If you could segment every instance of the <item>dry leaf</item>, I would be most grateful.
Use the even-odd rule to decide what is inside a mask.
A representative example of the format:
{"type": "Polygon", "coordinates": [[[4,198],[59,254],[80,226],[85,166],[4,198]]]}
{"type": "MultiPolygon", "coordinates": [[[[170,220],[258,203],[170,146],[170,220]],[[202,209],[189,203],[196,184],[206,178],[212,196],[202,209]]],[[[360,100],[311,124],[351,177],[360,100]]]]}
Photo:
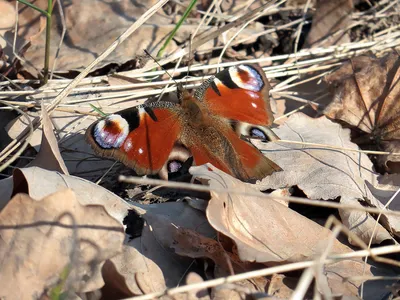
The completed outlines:
{"type": "Polygon", "coordinates": [[[32,197],[41,198],[66,187],[72,188],[79,197],[80,204],[100,204],[104,206],[107,212],[122,223],[129,209],[133,208],[141,214],[146,221],[141,237],[131,240],[125,239],[122,253],[112,258],[103,271],[103,275],[108,285],[126,292],[126,296],[137,295],[163,290],[167,287],[174,287],[181,279],[191,262],[173,253],[170,247],[174,241],[173,233],[177,226],[193,229],[206,236],[213,236],[215,233],[209,225],[203,213],[182,202],[140,206],[139,205],[131,206],[107,190],[99,186],[80,178],[61,174],[53,171],[49,171],[36,167],[15,170],[13,177],[14,181],[14,193],[19,192],[29,193],[32,197]]]}
{"type": "MultiPolygon", "coordinates": [[[[235,275],[236,274],[257,269],[260,265],[242,262],[235,253],[231,253],[224,249],[221,244],[215,240],[203,236],[192,230],[180,228],[174,234],[175,241],[173,247],[173,248],[177,254],[194,258],[208,258],[214,261],[215,265],[214,272],[214,277],[223,277],[231,275],[232,270],[235,275]]],[[[248,295],[254,294],[265,290],[265,287],[268,283],[268,279],[261,277],[263,278],[254,278],[250,280],[244,280],[237,282],[233,285],[219,287],[213,288],[213,299],[233,299],[240,298],[240,291],[248,295]]]]}
{"type": "Polygon", "coordinates": [[[174,243],[172,247],[176,253],[182,256],[187,256],[193,258],[208,258],[214,261],[214,263],[228,273],[231,265],[235,273],[241,273],[247,271],[245,264],[243,263],[231,253],[225,250],[220,243],[219,243],[214,239],[205,237],[192,230],[180,228],[181,229],[176,230],[174,236],[174,243]]]}
{"type": "MultiPolygon", "coordinates": [[[[372,164],[368,157],[364,154],[351,151],[332,149],[324,149],[320,147],[304,145],[289,144],[281,142],[271,143],[265,143],[258,141],[252,141],[256,146],[267,154],[269,158],[277,163],[283,170],[263,179],[258,188],[263,190],[297,186],[311,199],[335,200],[340,197],[341,202],[357,205],[358,201],[366,202],[365,204],[380,208],[384,205],[372,195],[367,182],[373,185],[377,182],[377,174],[372,171],[372,164]]],[[[344,129],[338,124],[334,123],[323,117],[316,119],[311,118],[301,113],[296,113],[291,116],[286,123],[273,131],[283,140],[321,144],[357,150],[358,146],[350,141],[350,130],[344,129]]],[[[368,214],[357,212],[353,210],[345,211],[339,209],[343,222],[356,233],[362,233],[360,237],[364,242],[369,243],[375,221],[368,214]],[[368,223],[359,222],[368,220],[368,223]]],[[[400,231],[400,218],[389,216],[382,218],[383,224],[387,230],[398,235],[400,231]]],[[[378,223],[378,235],[373,237],[373,243],[380,243],[384,239],[392,239],[390,234],[378,223]]]]}
{"type": "Polygon", "coordinates": [[[48,196],[41,200],[35,200],[24,194],[17,194],[0,213],[0,257],[1,261],[0,284],[0,298],[15,299],[28,299],[37,298],[57,284],[63,271],[70,270],[64,290],[85,291],[97,289],[104,285],[99,271],[105,260],[115,255],[121,248],[124,234],[122,226],[105,211],[102,206],[81,206],[75,196],[75,193],[67,189],[48,196]]]}
{"type": "MultiPolygon", "coordinates": [[[[252,196],[228,195],[224,193],[211,192],[212,197],[207,208],[207,218],[212,226],[220,232],[234,240],[238,248],[239,257],[243,261],[254,261],[262,263],[295,262],[315,257],[324,251],[328,240],[331,238],[331,231],[323,227],[281,204],[272,200],[268,201],[262,198],[252,196]],[[301,231],[300,228],[307,228],[307,231],[301,231]]],[[[255,192],[253,188],[213,167],[208,171],[206,165],[192,169],[191,173],[196,177],[209,180],[210,188],[219,188],[238,189],[244,192],[255,192]]],[[[336,240],[332,253],[340,253],[352,251],[351,249],[336,240]]]]}
{"type": "Polygon", "coordinates": [[[11,3],[7,1],[1,0],[0,1],[0,9],[2,16],[0,19],[0,48],[4,49],[8,48],[7,45],[6,38],[5,40],[5,35],[8,31],[12,30],[15,24],[16,16],[15,10],[15,6],[11,3]]]}
{"type": "MultiPolygon", "coordinates": [[[[355,138],[355,142],[370,149],[400,153],[400,101],[398,101],[400,94],[400,70],[399,66],[400,62],[399,55],[394,52],[378,59],[378,58],[367,56],[359,56],[351,59],[336,71],[326,77],[325,80],[330,84],[333,91],[333,99],[329,106],[322,112],[329,117],[335,119],[345,122],[360,132],[359,136],[355,138]]],[[[390,155],[388,156],[378,156],[377,160],[380,167],[390,172],[398,172],[400,169],[400,155],[390,155]]]]}
{"type": "Polygon", "coordinates": [[[340,30],[344,30],[351,24],[352,20],[351,16],[353,9],[353,5],[351,0],[342,0],[338,1],[324,0],[318,0],[316,4],[315,11],[312,21],[312,26],[305,43],[304,48],[321,47],[326,47],[350,42],[350,37],[348,32],[339,32],[340,30]]]}
{"type": "Polygon", "coordinates": [[[142,205],[136,204],[132,206],[135,212],[141,216],[145,221],[141,236],[130,240],[125,240],[123,252],[115,257],[111,259],[117,273],[121,275],[125,278],[127,286],[133,295],[138,295],[146,293],[163,291],[167,287],[173,287],[177,286],[192,263],[192,260],[182,257],[174,253],[172,247],[175,241],[174,238],[175,232],[182,227],[193,230],[208,237],[214,236],[215,233],[208,223],[203,213],[191,207],[186,203],[182,202],[173,202],[148,205],[142,205]]]}
{"type": "MultiPolygon", "coordinates": [[[[332,236],[332,232],[292,210],[277,202],[254,196],[247,196],[230,193],[220,193],[212,191],[207,213],[207,217],[211,225],[217,230],[232,239],[237,246],[240,258],[245,261],[254,261],[272,264],[292,262],[317,259],[320,255],[326,251],[326,247],[333,238],[330,254],[336,253],[340,254],[354,252],[350,248],[342,244],[332,236]]],[[[323,269],[327,286],[331,289],[332,293],[340,295],[357,296],[360,285],[364,280],[352,276],[372,276],[372,271],[376,276],[379,271],[388,274],[392,273],[390,269],[374,268],[360,260],[345,260],[330,264],[326,264],[323,269]]],[[[210,188],[221,189],[234,189],[243,192],[256,192],[250,184],[246,184],[218,170],[208,163],[207,165],[191,168],[191,173],[195,176],[209,181],[210,188]]],[[[371,281],[364,284],[369,287],[373,286],[373,295],[380,297],[386,293],[385,284],[381,284],[371,281]]]]}
{"type": "Polygon", "coordinates": [[[49,170],[57,171],[62,173],[68,175],[68,170],[62,158],[58,147],[58,143],[53,131],[53,127],[49,115],[42,101],[42,137],[41,144],[39,152],[34,160],[28,166],[37,166],[49,170]]]}
{"type": "MultiPolygon", "coordinates": [[[[146,293],[159,292],[166,289],[165,279],[162,271],[159,266],[155,263],[151,257],[149,258],[145,255],[148,251],[147,246],[154,246],[154,241],[153,244],[139,238],[132,240],[126,237],[123,246],[122,252],[109,260],[105,266],[106,269],[103,269],[103,276],[107,287],[115,293],[117,291],[121,292],[127,297],[141,295],[146,293]],[[145,250],[144,254],[140,253],[145,250]]],[[[144,228],[142,236],[150,235],[148,228],[144,228]]]]}
{"type": "Polygon", "coordinates": [[[274,296],[278,299],[289,299],[292,294],[298,283],[298,279],[288,277],[281,274],[274,274],[271,278],[271,282],[269,286],[267,291],[269,295],[274,296]]]}
{"type": "Polygon", "coordinates": [[[37,167],[32,167],[28,168],[16,169],[13,174],[14,186],[13,194],[20,193],[28,193],[32,198],[39,199],[43,198],[62,189],[69,188],[73,190],[79,197],[80,204],[85,205],[95,204],[104,206],[108,213],[115,218],[122,224],[130,205],[119,197],[107,190],[93,183],[81,178],[62,174],[54,171],[50,171],[37,167]]]}
{"type": "MultiPolygon", "coordinates": [[[[121,0],[116,2],[98,1],[87,1],[71,0],[67,5],[63,5],[66,29],[66,34],[60,50],[59,46],[62,30],[62,23],[57,3],[55,4],[52,21],[50,48],[50,66],[53,66],[55,55],[59,49],[56,71],[61,72],[83,69],[88,63],[96,58],[126,30],[136,20],[141,17],[156,1],[139,1],[121,0]]],[[[161,9],[124,42],[123,46],[119,47],[95,67],[99,69],[107,65],[120,65],[143,56],[145,49],[155,55],[162,46],[168,36],[175,27],[175,23],[171,18],[171,13],[165,13],[166,6],[161,9]]],[[[17,52],[28,39],[39,31],[39,13],[32,9],[27,9],[20,4],[17,52]]],[[[43,68],[43,55],[45,48],[46,34],[42,33],[33,43],[24,56],[30,64],[24,63],[23,66],[31,73],[35,75],[43,68]]],[[[174,38],[167,46],[165,54],[179,49],[181,43],[187,41],[192,33],[196,30],[199,24],[183,24],[179,29],[174,38]]],[[[262,26],[251,26],[242,31],[237,38],[252,36],[264,30],[262,26]]],[[[222,36],[220,41],[210,41],[195,50],[206,49],[211,52],[214,46],[222,43],[222,36]]],[[[35,5],[43,9],[47,8],[47,0],[36,0],[35,5]]],[[[13,41],[13,34],[0,35],[12,45],[13,41]]],[[[212,26],[203,26],[202,31],[208,32],[212,26]]],[[[235,32],[228,32],[226,39],[231,38],[235,32]]],[[[245,42],[254,43],[256,37],[245,42]]],[[[12,56],[12,51],[8,55],[12,56]]]]}
{"type": "MultiPolygon", "coordinates": [[[[192,290],[187,293],[188,299],[189,300],[203,299],[204,300],[210,299],[210,298],[206,289],[196,289],[192,290]]],[[[186,279],[186,283],[187,285],[199,283],[203,282],[203,278],[199,275],[197,273],[191,272],[187,275],[186,279]]]]}

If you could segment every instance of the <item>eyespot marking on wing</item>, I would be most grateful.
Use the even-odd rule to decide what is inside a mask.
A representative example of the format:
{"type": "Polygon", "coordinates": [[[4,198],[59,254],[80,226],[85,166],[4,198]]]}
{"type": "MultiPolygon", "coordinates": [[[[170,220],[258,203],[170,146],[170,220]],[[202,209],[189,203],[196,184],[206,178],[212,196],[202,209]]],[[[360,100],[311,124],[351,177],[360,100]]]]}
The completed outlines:
{"type": "Polygon", "coordinates": [[[104,149],[119,148],[123,143],[129,133],[129,126],[127,121],[119,115],[109,115],[104,119],[99,121],[95,126],[93,131],[93,135],[94,139],[99,146],[104,149]]]}
{"type": "Polygon", "coordinates": [[[244,65],[229,67],[229,73],[233,82],[239,87],[248,90],[255,92],[259,92],[263,88],[264,84],[262,76],[258,72],[258,71],[250,66],[244,65]]]}

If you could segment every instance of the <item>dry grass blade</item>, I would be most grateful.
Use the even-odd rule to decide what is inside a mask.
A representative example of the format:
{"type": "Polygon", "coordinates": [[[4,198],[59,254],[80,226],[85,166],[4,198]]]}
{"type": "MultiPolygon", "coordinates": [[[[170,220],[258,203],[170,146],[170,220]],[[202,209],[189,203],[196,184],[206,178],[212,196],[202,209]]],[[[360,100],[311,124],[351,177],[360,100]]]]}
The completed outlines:
{"type": "MultiPolygon", "coordinates": [[[[162,0],[158,2],[145,13],[120,36],[116,39],[114,43],[107,48],[102,54],[91,63],[72,81],[68,84],[46,108],[49,114],[67,97],[78,84],[93,68],[97,64],[103,60],[119,45],[127,38],[133,33],[164,5],[169,0],[162,0]]],[[[26,128],[21,134],[17,141],[19,143],[27,138],[32,128],[26,128]]],[[[38,128],[41,122],[42,118],[41,117],[37,117],[32,121],[32,125],[34,130],[38,128]]]]}
{"type": "MultiPolygon", "coordinates": [[[[314,261],[304,261],[306,262],[301,262],[263,269],[259,270],[216,279],[170,289],[163,292],[149,294],[137,297],[129,298],[124,300],[141,300],[154,299],[166,295],[170,296],[198,289],[204,289],[220,285],[227,283],[231,283],[246,279],[253,278],[292,271],[299,270],[310,267],[315,266],[321,262],[314,261]]],[[[328,256],[328,258],[323,262],[326,264],[332,263],[339,260],[349,259],[357,257],[363,257],[368,254],[381,255],[391,253],[395,253],[400,250],[400,246],[385,246],[383,247],[376,248],[369,250],[362,250],[353,252],[346,254],[328,256]]]]}
{"type": "MultiPolygon", "coordinates": [[[[264,4],[257,8],[247,13],[230,23],[222,27],[211,32],[205,32],[197,36],[192,42],[191,48],[195,49],[206,43],[206,42],[215,38],[222,34],[222,33],[227,31],[242,24],[251,19],[258,13],[262,11],[277,0],[270,0],[264,4]]],[[[157,64],[155,63],[150,64],[145,67],[144,68],[132,71],[131,74],[135,74],[142,73],[157,67],[160,65],[162,66],[179,58],[187,54],[188,54],[189,48],[184,48],[164,59],[160,60],[157,64]]]]}
{"type": "Polygon", "coordinates": [[[339,208],[380,214],[379,213],[383,212],[388,215],[396,216],[400,216],[400,211],[388,211],[386,212],[380,209],[368,207],[362,207],[354,205],[343,205],[338,203],[315,200],[311,200],[297,197],[277,196],[278,195],[271,196],[267,194],[260,195],[259,192],[243,192],[243,189],[210,188],[206,186],[195,184],[180,182],[175,182],[155,179],[135,177],[129,177],[121,175],[119,177],[119,181],[143,185],[150,185],[174,188],[205,192],[209,192],[213,191],[221,193],[229,193],[250,196],[254,196],[271,200],[272,198],[281,200],[287,202],[297,203],[306,205],[331,208],[339,208]]]}

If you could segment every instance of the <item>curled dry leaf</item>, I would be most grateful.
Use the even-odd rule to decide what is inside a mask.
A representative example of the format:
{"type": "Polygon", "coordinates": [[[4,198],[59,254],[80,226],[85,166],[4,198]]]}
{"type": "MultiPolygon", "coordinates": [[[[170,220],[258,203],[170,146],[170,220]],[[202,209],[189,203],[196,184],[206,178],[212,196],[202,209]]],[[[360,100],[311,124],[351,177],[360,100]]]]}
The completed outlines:
{"type": "MultiPolygon", "coordinates": [[[[110,260],[113,263],[115,272],[123,276],[130,292],[135,295],[139,295],[147,293],[164,291],[166,287],[176,287],[182,280],[192,262],[190,259],[177,255],[172,248],[175,242],[174,237],[175,233],[183,228],[194,230],[200,234],[209,237],[214,236],[215,232],[208,223],[203,213],[191,207],[185,202],[173,202],[148,205],[133,204],[132,209],[145,220],[144,226],[140,236],[130,240],[125,240],[123,252],[110,260]]],[[[116,288],[119,283],[114,281],[116,288]]],[[[138,224],[133,219],[133,225],[138,224]]]]}
{"type": "Polygon", "coordinates": [[[34,160],[28,166],[37,166],[49,170],[57,171],[69,175],[68,170],[62,158],[58,147],[58,143],[53,131],[53,126],[51,120],[42,101],[42,105],[41,109],[42,115],[42,136],[40,148],[39,152],[34,160]]]}
{"type": "MultiPolygon", "coordinates": [[[[310,220],[287,207],[275,201],[251,195],[247,196],[230,193],[212,192],[207,212],[207,217],[211,225],[217,230],[230,238],[236,243],[241,260],[261,262],[265,264],[274,264],[318,259],[327,249],[327,245],[332,242],[329,254],[340,254],[354,252],[350,248],[342,244],[333,236],[331,231],[310,220]]],[[[378,269],[372,269],[370,265],[364,264],[362,260],[344,260],[331,264],[325,264],[322,272],[326,278],[326,282],[333,294],[350,295],[354,296],[358,295],[358,288],[365,279],[353,278],[355,276],[372,276],[378,269]],[[343,278],[347,279],[343,283],[343,278]]],[[[208,180],[211,188],[219,189],[238,190],[244,193],[255,191],[250,184],[246,184],[218,170],[208,163],[207,165],[191,168],[191,172],[194,176],[208,180]]],[[[378,285],[374,282],[365,282],[365,286],[374,285],[373,297],[380,297],[386,293],[385,285],[378,285]]],[[[380,271],[391,273],[385,270],[380,271]]]]}
{"type": "MultiPolygon", "coordinates": [[[[380,58],[369,56],[359,56],[351,59],[336,71],[325,77],[326,82],[330,85],[333,91],[333,100],[322,113],[333,119],[343,121],[359,131],[359,136],[354,139],[356,143],[370,149],[400,153],[400,59],[398,54],[394,52],[380,58]]],[[[399,173],[400,169],[400,155],[377,156],[378,166],[386,171],[399,173]]]]}
{"type": "MultiPolygon", "coordinates": [[[[317,146],[289,144],[281,142],[265,143],[258,141],[252,141],[256,146],[267,154],[269,158],[276,162],[283,170],[265,178],[256,187],[262,190],[296,186],[302,190],[310,199],[334,200],[340,197],[340,202],[357,205],[359,201],[367,205],[383,209],[383,204],[372,194],[367,183],[374,186],[377,182],[377,174],[372,171],[373,166],[367,155],[352,151],[325,148],[317,146]]],[[[324,117],[313,119],[301,113],[291,115],[287,122],[273,131],[283,140],[321,144],[358,150],[358,146],[350,141],[350,129],[344,129],[338,124],[332,122],[324,117]]],[[[376,222],[368,213],[352,210],[338,209],[344,223],[365,242],[369,243],[376,222]]],[[[391,216],[383,216],[382,223],[385,227],[378,224],[376,233],[372,238],[373,243],[380,243],[386,239],[393,239],[389,232],[399,236],[400,232],[400,218],[391,216]]]]}
{"type": "MultiPolygon", "coordinates": [[[[238,248],[239,257],[243,261],[253,261],[270,264],[280,262],[295,262],[315,257],[324,251],[328,240],[331,238],[331,231],[323,227],[281,204],[273,200],[268,201],[261,197],[211,192],[212,197],[207,208],[207,218],[212,226],[220,232],[234,240],[238,248]],[[298,228],[307,228],[306,233],[298,228]]],[[[205,166],[193,168],[192,174],[203,179],[208,179],[211,188],[224,188],[252,192],[256,191],[251,187],[209,165],[210,171],[205,166]]],[[[342,253],[352,251],[346,246],[335,240],[333,253],[342,253]]]]}
{"type": "Polygon", "coordinates": [[[100,206],[82,206],[76,198],[75,193],[68,189],[52,194],[41,200],[35,200],[25,194],[16,194],[0,213],[0,258],[1,262],[0,283],[0,298],[15,299],[29,299],[38,298],[60,282],[63,271],[68,274],[64,289],[79,292],[89,291],[100,288],[104,284],[100,272],[100,268],[105,261],[120,251],[124,235],[122,226],[114,219],[100,206]]]}
{"type": "MultiPolygon", "coordinates": [[[[256,264],[253,264],[241,261],[236,254],[229,252],[223,248],[222,244],[213,239],[203,236],[192,230],[180,228],[174,233],[174,243],[173,248],[177,254],[194,258],[208,258],[215,262],[214,273],[214,277],[223,277],[231,275],[232,270],[234,274],[236,274],[254,270],[260,265],[256,264]]],[[[241,299],[240,291],[250,295],[264,291],[268,283],[268,279],[261,277],[250,280],[242,280],[230,286],[220,287],[216,287],[212,289],[213,299],[241,299]]]]}

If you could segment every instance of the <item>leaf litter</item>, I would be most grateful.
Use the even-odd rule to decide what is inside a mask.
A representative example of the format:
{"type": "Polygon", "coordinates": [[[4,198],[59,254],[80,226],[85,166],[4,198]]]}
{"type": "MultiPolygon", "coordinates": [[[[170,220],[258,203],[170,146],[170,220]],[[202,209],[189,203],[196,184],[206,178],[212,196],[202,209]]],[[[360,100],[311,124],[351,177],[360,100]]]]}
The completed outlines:
{"type": "MultiPolygon", "coordinates": [[[[394,52],[379,58],[372,56],[362,56],[351,58],[349,62],[345,63],[336,71],[325,77],[333,92],[332,102],[322,112],[330,118],[345,122],[355,130],[353,140],[362,147],[368,149],[399,153],[400,149],[400,104],[398,100],[400,96],[400,59],[398,53],[394,52]]],[[[398,173],[400,156],[391,154],[377,157],[378,166],[388,172],[394,172],[398,173]]]]}
{"type": "MultiPolygon", "coordinates": [[[[96,221],[102,215],[101,225],[113,224],[119,234],[98,237],[91,228],[84,228],[84,234],[98,247],[99,259],[87,258],[82,250],[83,267],[76,267],[65,249],[71,249],[72,230],[43,224],[50,234],[46,235],[36,228],[15,228],[15,235],[28,238],[15,239],[21,251],[32,245],[31,261],[38,262],[37,247],[54,242],[53,234],[64,234],[70,245],[48,255],[61,255],[56,268],[42,270],[40,264],[28,287],[17,296],[22,299],[45,294],[58,285],[72,293],[101,291],[104,299],[115,299],[154,293],[158,295],[185,282],[194,285],[186,294],[173,295],[178,298],[241,299],[247,296],[288,298],[303,289],[304,279],[311,273],[316,280],[314,293],[311,285],[305,292],[310,299],[317,292],[323,295],[362,297],[366,299],[382,299],[392,281],[367,280],[375,277],[397,275],[389,266],[375,265],[371,259],[366,264],[359,258],[345,258],[325,264],[324,258],[334,255],[354,254],[361,241],[365,244],[397,244],[399,237],[399,217],[386,214],[391,211],[384,207],[399,187],[398,174],[379,175],[367,155],[357,152],[362,130],[371,144],[379,150],[397,152],[396,98],[398,70],[396,53],[385,57],[357,56],[350,60],[333,58],[329,62],[342,67],[325,77],[333,92],[333,101],[323,112],[332,120],[339,120],[341,125],[331,122],[326,117],[312,118],[298,113],[293,115],[274,130],[283,141],[271,143],[252,140],[267,156],[277,162],[284,170],[255,184],[245,184],[209,166],[193,168],[191,172],[212,188],[240,189],[248,195],[211,191],[211,200],[199,199],[207,207],[205,212],[195,204],[198,199],[186,196],[187,200],[149,205],[127,202],[109,191],[82,178],[96,179],[102,171],[86,177],[84,172],[104,163],[104,169],[112,164],[103,160],[85,161],[91,155],[80,134],[94,119],[87,102],[110,112],[141,103],[142,100],[122,101],[128,91],[77,92],[48,117],[42,108],[43,130],[35,132],[32,141],[39,153],[27,168],[15,168],[12,176],[0,182],[0,220],[40,223],[50,219],[62,223],[63,218],[57,219],[57,214],[68,211],[77,224],[96,221]],[[305,198],[338,202],[342,205],[359,206],[358,210],[343,207],[338,210],[342,224],[351,230],[348,238],[350,245],[335,235],[335,229],[330,230],[278,201],[299,189],[305,198]],[[211,287],[211,294],[204,286],[195,288],[198,284],[207,284],[212,279],[306,261],[321,262],[317,266],[306,268],[302,275],[283,271],[267,276],[254,276],[211,287]],[[35,212],[31,219],[22,219],[23,214],[7,214],[14,209],[35,212]],[[278,198],[268,201],[254,195],[256,190],[272,192],[270,196],[278,198]],[[383,208],[381,217],[363,211],[363,206],[383,208]],[[342,127],[344,121],[353,127],[353,135],[342,127]],[[66,272],[68,276],[64,284],[61,279],[66,272]],[[92,219],[93,208],[99,211],[92,219]],[[299,142],[304,144],[293,144],[284,141],[299,142]],[[378,99],[379,105],[371,100],[378,99]],[[67,174],[81,174],[76,177],[67,174]]],[[[95,54],[82,48],[104,49],[132,20],[121,20],[121,14],[107,13],[114,26],[88,26],[97,22],[102,13],[92,13],[96,10],[109,13],[110,3],[100,3],[93,8],[90,15],[80,14],[78,20],[71,17],[76,10],[84,11],[85,4],[73,1],[66,11],[67,25],[74,45],[63,44],[57,70],[73,70],[85,66],[95,54]],[[104,35],[101,39],[95,38],[99,31],[104,35]],[[92,31],[82,36],[88,27],[92,31]],[[106,27],[110,35],[103,33],[106,27]]],[[[355,16],[354,9],[346,0],[332,10],[328,1],[318,1],[314,23],[306,43],[316,48],[309,57],[324,59],[315,43],[322,41],[331,45],[352,41],[350,12],[355,16]],[[332,35],[332,32],[343,30],[344,36],[332,35]],[[324,11],[331,12],[330,17],[322,17],[324,11]]],[[[120,47],[98,67],[114,63],[120,66],[131,59],[137,59],[136,66],[141,64],[137,51],[150,47],[136,45],[149,42],[148,35],[155,27],[161,28],[153,41],[155,50],[171,28],[167,10],[181,11],[179,7],[172,5],[159,12],[138,34],[135,47],[120,47]]],[[[32,41],[26,56],[40,70],[42,63],[43,33],[33,26],[22,37],[32,41]]],[[[305,70],[301,67],[303,53],[299,52],[294,67],[287,62],[275,73],[270,61],[259,62],[270,66],[269,77],[290,76],[288,82],[305,70]]],[[[14,264],[21,255],[12,246],[1,244],[0,253],[13,254],[2,260],[7,284],[13,276],[14,264]]],[[[21,98],[34,103],[50,101],[65,84],[54,81],[46,86],[47,92],[21,98]]],[[[396,173],[396,154],[374,158],[384,170],[396,173]]],[[[106,75],[85,79],[83,87],[95,89],[105,82],[112,88],[116,87],[106,75]]],[[[185,25],[167,52],[173,53],[196,26],[185,25]]],[[[137,10],[136,4],[122,1],[116,9],[125,8],[135,16],[146,11],[147,2],[137,10]]],[[[251,43],[246,49],[233,49],[225,58],[254,55],[251,43]]],[[[239,40],[261,32],[264,28],[258,23],[239,34],[239,40]]],[[[8,126],[8,131],[14,139],[27,125],[18,121],[8,126]]],[[[225,3],[220,8],[223,12],[236,13],[235,8],[249,8],[246,2],[237,1],[237,7],[225,3]]],[[[26,9],[21,17],[20,31],[25,30],[26,22],[36,14],[26,9]]],[[[345,48],[334,48],[336,55],[354,56],[345,48]]],[[[267,56],[275,54],[274,50],[255,50],[267,56]]],[[[398,200],[394,199],[388,208],[398,209],[398,200]]],[[[212,46],[207,43],[202,46],[203,56],[212,46]]],[[[24,265],[17,276],[24,276],[28,266],[24,265]]],[[[52,43],[52,52],[59,46],[56,38],[52,43]]],[[[59,240],[48,250],[61,246],[59,240]]],[[[33,118],[39,113],[27,110],[33,118]]],[[[378,31],[376,42],[382,44],[378,31]]],[[[302,17],[305,21],[309,16],[304,13],[302,17]]],[[[26,66],[34,75],[35,69],[26,66]]]]}

